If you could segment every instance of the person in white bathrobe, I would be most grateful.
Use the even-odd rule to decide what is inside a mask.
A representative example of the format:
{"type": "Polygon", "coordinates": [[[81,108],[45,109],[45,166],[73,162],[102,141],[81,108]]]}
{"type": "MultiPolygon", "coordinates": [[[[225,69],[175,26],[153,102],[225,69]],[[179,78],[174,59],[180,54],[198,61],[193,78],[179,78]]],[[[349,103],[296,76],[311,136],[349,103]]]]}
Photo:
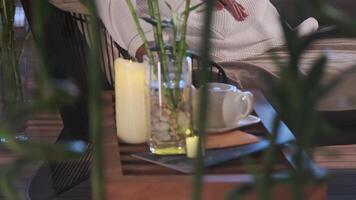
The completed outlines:
{"type": "MultiPolygon", "coordinates": [[[[284,44],[284,41],[278,12],[269,0],[218,0],[217,8],[214,12],[214,16],[211,28],[212,34],[211,43],[212,41],[211,57],[216,62],[237,61],[259,55],[271,49],[284,44]],[[242,10],[243,14],[239,18],[239,14],[242,10]]],[[[97,5],[100,18],[115,41],[122,47],[127,50],[132,56],[141,57],[143,53],[142,41],[137,31],[132,17],[125,0],[96,0],[97,5]]],[[[191,12],[188,24],[187,42],[193,51],[198,51],[200,46],[199,44],[204,21],[204,12],[200,9],[191,12]]],[[[78,0],[50,0],[54,5],[62,9],[68,10],[73,12],[77,7],[80,12],[86,12],[78,0]]],[[[305,35],[317,30],[318,26],[318,22],[313,18],[309,18],[300,25],[297,28],[300,35],[305,35]]],[[[143,15],[148,13],[146,0],[132,0],[137,9],[138,14],[143,15]]],[[[175,11],[180,12],[184,10],[185,0],[166,0],[172,7],[175,11]]],[[[140,22],[148,40],[153,41],[154,38],[151,25],[142,20],[140,22]]],[[[162,17],[170,18],[171,13],[164,1],[160,1],[160,9],[162,17]]],[[[191,5],[196,5],[203,0],[191,0],[191,5]]]]}

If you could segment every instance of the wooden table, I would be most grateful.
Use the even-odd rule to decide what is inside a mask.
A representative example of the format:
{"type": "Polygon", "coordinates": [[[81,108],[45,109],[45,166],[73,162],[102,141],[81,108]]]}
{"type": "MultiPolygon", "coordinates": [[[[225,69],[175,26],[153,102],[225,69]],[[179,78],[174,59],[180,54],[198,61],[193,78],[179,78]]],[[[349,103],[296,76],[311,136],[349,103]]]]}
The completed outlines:
{"type": "MultiPolygon", "coordinates": [[[[170,169],[133,158],[129,155],[136,152],[148,151],[147,145],[131,145],[118,142],[115,125],[113,103],[113,92],[107,92],[104,96],[104,117],[105,121],[104,148],[104,158],[105,188],[108,199],[159,199],[190,199],[192,185],[191,181],[192,177],[170,169]]],[[[204,186],[203,193],[204,199],[223,199],[228,191],[245,183],[251,182],[254,177],[246,173],[241,160],[235,160],[219,166],[210,168],[206,170],[204,178],[204,186]]],[[[306,192],[309,199],[326,199],[326,185],[309,187],[306,192]]],[[[290,190],[284,186],[279,186],[273,191],[274,199],[289,199],[290,190]]],[[[287,170],[293,170],[285,158],[282,154],[278,158],[278,163],[274,167],[274,171],[287,170]]],[[[264,129],[259,125],[245,130],[257,132],[264,129]]],[[[256,193],[251,193],[247,197],[256,198],[256,193]]],[[[260,157],[256,154],[256,162],[260,157]]]]}
{"type": "MultiPolygon", "coordinates": [[[[340,145],[336,146],[315,147],[313,161],[320,166],[330,170],[331,175],[328,180],[327,195],[328,199],[332,200],[347,199],[355,199],[356,195],[356,186],[355,181],[356,173],[356,145],[340,145]]],[[[145,178],[141,176],[127,175],[135,165],[130,166],[126,163],[123,171],[121,165],[117,165],[117,159],[113,159],[115,155],[118,156],[118,151],[117,139],[115,135],[115,131],[111,129],[111,133],[107,132],[105,136],[106,166],[105,165],[106,182],[108,199],[120,199],[116,196],[129,195],[131,194],[121,194],[127,187],[125,184],[125,179],[135,179],[140,181],[145,178]]],[[[44,114],[39,114],[33,117],[29,122],[27,127],[27,131],[32,140],[53,143],[58,136],[62,128],[60,117],[58,113],[48,113],[44,114]]],[[[60,196],[60,199],[67,200],[90,199],[90,181],[86,181],[60,196]]],[[[33,175],[38,168],[34,166],[32,167],[27,167],[19,173],[18,187],[16,188],[19,193],[24,193],[33,175]]],[[[1,147],[0,152],[0,162],[2,166],[7,164],[17,156],[1,147]]],[[[250,177],[241,175],[239,177],[235,176],[225,176],[223,181],[229,181],[235,179],[240,179],[239,182],[250,179],[250,177]]],[[[144,173],[156,169],[151,167],[147,169],[143,166],[140,171],[144,173]]],[[[122,156],[128,161],[135,161],[135,160],[126,154],[122,156]]],[[[114,126],[114,121],[107,121],[106,126],[114,126]]],[[[184,188],[187,188],[191,177],[186,177],[187,184],[184,188]]],[[[136,161],[136,164],[148,164],[136,161]]],[[[135,184],[136,192],[140,189],[135,184]]],[[[132,198],[139,198],[133,194],[132,198]]],[[[147,175],[145,177],[149,179],[151,177],[147,175]]],[[[146,148],[144,146],[135,148],[146,148]]],[[[172,172],[163,167],[164,170],[172,172]]],[[[176,174],[175,176],[181,176],[181,174],[176,174]]],[[[163,169],[157,166],[157,169],[163,169]]],[[[3,199],[1,195],[0,199],[3,199]]]]}

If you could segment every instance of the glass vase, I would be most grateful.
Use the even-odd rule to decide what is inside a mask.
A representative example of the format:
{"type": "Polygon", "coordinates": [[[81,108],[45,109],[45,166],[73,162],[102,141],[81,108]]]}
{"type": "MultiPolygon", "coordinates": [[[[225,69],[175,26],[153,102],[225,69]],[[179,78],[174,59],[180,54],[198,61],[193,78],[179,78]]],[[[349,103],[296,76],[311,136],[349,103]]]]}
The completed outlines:
{"type": "MultiPolygon", "coordinates": [[[[191,100],[192,94],[191,87],[192,83],[191,78],[192,76],[191,61],[190,57],[185,57],[181,63],[177,62],[167,54],[165,65],[161,64],[163,60],[156,57],[149,65],[150,69],[149,81],[150,101],[150,127],[149,148],[152,153],[162,155],[179,154],[183,154],[186,152],[185,145],[185,140],[186,136],[190,135],[192,131],[192,107],[191,100]]],[[[149,63],[147,59],[145,63],[149,63]]]]}

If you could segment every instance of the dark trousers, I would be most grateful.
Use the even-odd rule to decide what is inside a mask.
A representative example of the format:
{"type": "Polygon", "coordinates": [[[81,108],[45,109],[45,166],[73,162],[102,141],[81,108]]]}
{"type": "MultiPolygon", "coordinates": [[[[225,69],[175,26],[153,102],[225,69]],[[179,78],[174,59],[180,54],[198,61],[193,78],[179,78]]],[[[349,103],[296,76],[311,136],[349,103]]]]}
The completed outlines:
{"type": "MultiPolygon", "coordinates": [[[[86,53],[88,49],[88,46],[71,14],[60,10],[45,1],[47,4],[49,14],[44,23],[43,30],[44,28],[43,38],[39,38],[34,31],[33,33],[36,43],[40,40],[44,41],[43,56],[46,62],[44,63],[49,73],[50,77],[56,80],[68,80],[74,83],[79,88],[80,92],[79,96],[74,99],[71,103],[59,106],[59,111],[63,121],[64,127],[58,140],[82,139],[87,141],[89,139],[88,132],[87,85],[87,72],[86,53]]],[[[31,5],[29,0],[22,0],[25,12],[31,28],[33,31],[33,21],[31,17],[31,5]]]]}

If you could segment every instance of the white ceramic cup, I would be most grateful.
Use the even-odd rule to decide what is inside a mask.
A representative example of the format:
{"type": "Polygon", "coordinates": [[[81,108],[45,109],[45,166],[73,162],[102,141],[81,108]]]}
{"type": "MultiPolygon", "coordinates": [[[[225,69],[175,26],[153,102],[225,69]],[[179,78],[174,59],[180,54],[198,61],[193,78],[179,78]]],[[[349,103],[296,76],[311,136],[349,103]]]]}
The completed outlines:
{"type": "MultiPolygon", "coordinates": [[[[207,118],[207,128],[223,128],[227,127],[236,126],[239,120],[245,118],[252,112],[253,108],[253,96],[251,92],[244,92],[238,89],[232,85],[221,83],[208,83],[208,93],[209,101],[208,99],[207,118]]],[[[195,120],[197,115],[198,109],[198,103],[199,89],[197,90],[193,90],[193,112],[194,118],[195,120]]],[[[196,120],[193,121],[196,122],[196,120]]]]}

